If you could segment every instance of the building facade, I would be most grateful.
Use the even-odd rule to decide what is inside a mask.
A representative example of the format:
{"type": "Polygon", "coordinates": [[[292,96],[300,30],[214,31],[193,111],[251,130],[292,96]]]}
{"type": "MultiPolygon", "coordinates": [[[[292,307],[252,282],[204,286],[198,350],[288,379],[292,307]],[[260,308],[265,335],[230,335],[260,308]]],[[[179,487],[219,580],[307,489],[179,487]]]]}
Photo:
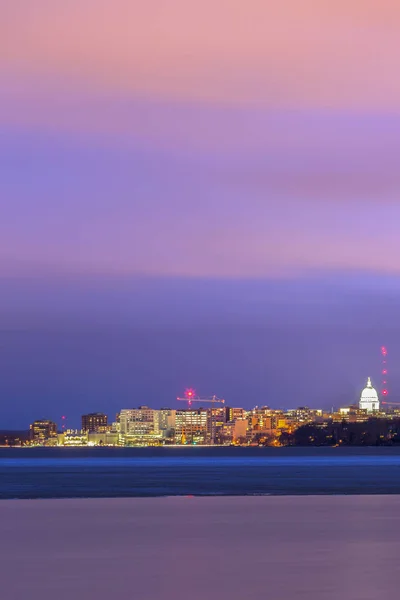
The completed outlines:
{"type": "Polygon", "coordinates": [[[364,410],[368,412],[375,412],[379,411],[380,406],[378,394],[373,386],[370,378],[368,378],[366,387],[364,389],[361,394],[359,405],[360,410],[364,410]]]}
{"type": "Polygon", "coordinates": [[[176,417],[176,410],[167,408],[162,408],[158,410],[159,430],[163,438],[174,439],[175,435],[176,417]]]}
{"type": "Polygon", "coordinates": [[[129,444],[140,444],[153,443],[160,439],[161,435],[160,433],[158,411],[151,409],[146,406],[141,406],[136,409],[122,409],[120,413],[120,435],[124,443],[129,444]]]}
{"type": "Polygon", "coordinates": [[[208,422],[208,417],[207,410],[203,409],[185,409],[176,411],[175,440],[176,444],[204,444],[207,438],[208,422]]]}
{"type": "Polygon", "coordinates": [[[108,417],[103,413],[90,413],[81,416],[81,428],[83,432],[97,432],[101,433],[107,431],[108,423],[108,417]]]}
{"type": "Polygon", "coordinates": [[[30,436],[31,442],[39,444],[53,443],[57,444],[57,427],[56,423],[50,420],[36,420],[30,426],[30,436]]]}

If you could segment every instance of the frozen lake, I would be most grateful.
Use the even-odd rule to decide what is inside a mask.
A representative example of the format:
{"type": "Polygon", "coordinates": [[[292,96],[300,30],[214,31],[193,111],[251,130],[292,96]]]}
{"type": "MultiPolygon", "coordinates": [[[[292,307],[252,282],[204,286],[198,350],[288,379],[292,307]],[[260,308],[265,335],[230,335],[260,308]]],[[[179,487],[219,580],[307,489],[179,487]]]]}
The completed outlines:
{"type": "Polygon", "coordinates": [[[263,598],[274,600],[376,600],[398,596],[398,557],[400,553],[400,496],[355,495],[350,496],[196,497],[38,500],[6,500],[0,503],[0,530],[2,549],[0,568],[1,596],[10,600],[56,598],[60,600],[108,600],[112,598],[129,598],[140,600],[172,600],[188,598],[192,600],[259,600],[263,598]]]}

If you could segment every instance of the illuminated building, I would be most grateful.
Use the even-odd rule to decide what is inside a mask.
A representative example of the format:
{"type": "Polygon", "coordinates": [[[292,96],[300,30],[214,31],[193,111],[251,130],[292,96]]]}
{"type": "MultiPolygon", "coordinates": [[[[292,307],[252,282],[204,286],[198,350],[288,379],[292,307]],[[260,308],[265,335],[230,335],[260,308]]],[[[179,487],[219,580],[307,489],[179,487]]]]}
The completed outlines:
{"type": "Polygon", "coordinates": [[[161,437],[159,427],[158,411],[151,409],[146,406],[141,406],[137,409],[123,409],[120,413],[120,435],[125,443],[142,444],[146,444],[153,443],[161,437]]]}
{"type": "Polygon", "coordinates": [[[256,407],[250,411],[248,415],[250,427],[255,430],[260,431],[270,431],[275,428],[275,423],[274,414],[272,410],[268,407],[264,406],[265,407],[256,407]]]}
{"type": "Polygon", "coordinates": [[[373,388],[370,377],[368,378],[367,385],[362,392],[360,397],[359,406],[360,410],[364,410],[370,412],[379,411],[379,399],[377,391],[373,388]]]}
{"type": "Polygon", "coordinates": [[[336,413],[330,413],[329,418],[335,423],[347,421],[350,423],[362,422],[367,421],[369,417],[365,410],[360,410],[359,405],[357,404],[340,408],[336,413]]]}
{"type": "Polygon", "coordinates": [[[276,428],[278,430],[287,430],[291,428],[292,424],[290,419],[286,419],[283,415],[275,418],[276,428]]]}
{"type": "Polygon", "coordinates": [[[57,424],[50,420],[36,420],[30,426],[30,434],[31,442],[38,444],[52,443],[57,444],[57,424]]]}
{"type": "Polygon", "coordinates": [[[119,434],[116,432],[106,431],[104,432],[89,432],[87,435],[87,446],[115,446],[119,445],[119,434]]]}
{"type": "Polygon", "coordinates": [[[83,432],[103,432],[107,430],[108,419],[106,414],[100,413],[91,413],[89,414],[82,415],[81,419],[82,427],[81,427],[83,432]]]}
{"type": "Polygon", "coordinates": [[[208,419],[207,410],[203,409],[184,409],[176,411],[175,438],[176,443],[205,443],[207,436],[207,429],[208,419]]]}
{"type": "Polygon", "coordinates": [[[88,433],[77,430],[69,429],[58,435],[58,445],[67,446],[86,446],[88,441],[88,433]]]}
{"type": "Polygon", "coordinates": [[[234,421],[230,421],[223,425],[222,430],[222,438],[223,442],[228,443],[237,443],[241,441],[246,443],[246,439],[248,427],[248,419],[235,419],[234,421]]]}
{"type": "Polygon", "coordinates": [[[226,415],[226,422],[233,421],[236,419],[242,419],[246,418],[246,412],[243,408],[231,407],[225,407],[226,415]]]}
{"type": "Polygon", "coordinates": [[[207,410],[207,442],[214,443],[222,429],[223,426],[226,422],[226,412],[225,408],[212,408],[207,410]]]}
{"type": "Polygon", "coordinates": [[[173,438],[175,434],[176,414],[176,410],[167,408],[163,408],[158,411],[159,429],[162,437],[167,438],[173,438]]]}
{"type": "Polygon", "coordinates": [[[281,416],[289,422],[291,426],[295,427],[303,424],[315,422],[319,422],[323,420],[323,411],[319,409],[311,409],[308,407],[299,407],[295,409],[288,410],[286,414],[281,416]]]}

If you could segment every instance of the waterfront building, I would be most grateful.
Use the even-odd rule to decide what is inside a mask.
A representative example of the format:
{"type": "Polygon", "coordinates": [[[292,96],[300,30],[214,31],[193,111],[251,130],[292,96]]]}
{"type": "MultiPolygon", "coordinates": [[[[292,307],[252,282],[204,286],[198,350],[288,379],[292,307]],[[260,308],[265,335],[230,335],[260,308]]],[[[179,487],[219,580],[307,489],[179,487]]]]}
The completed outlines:
{"type": "Polygon", "coordinates": [[[222,406],[217,408],[213,408],[207,409],[207,443],[215,443],[221,435],[223,426],[226,422],[226,410],[222,406]]]}
{"type": "Polygon", "coordinates": [[[87,435],[87,442],[88,446],[115,446],[119,445],[120,435],[116,432],[106,431],[104,432],[89,432],[87,435]]]}
{"type": "Polygon", "coordinates": [[[176,415],[176,410],[168,408],[162,408],[157,411],[158,415],[159,426],[159,430],[163,438],[173,439],[175,435],[176,415]]]}
{"type": "Polygon", "coordinates": [[[151,444],[159,440],[161,436],[159,426],[158,411],[145,406],[141,406],[136,409],[122,409],[120,413],[120,432],[121,440],[126,444],[141,444],[146,445],[151,444]]]}
{"type": "Polygon", "coordinates": [[[108,427],[108,417],[103,413],[90,413],[81,416],[81,425],[82,431],[87,432],[105,432],[108,427]]]}
{"type": "Polygon", "coordinates": [[[275,422],[273,412],[269,407],[265,406],[261,407],[256,407],[248,413],[250,428],[259,431],[270,431],[274,428],[275,422]]]}
{"type": "Polygon", "coordinates": [[[248,419],[235,419],[224,424],[221,431],[221,439],[222,443],[227,444],[237,444],[241,442],[245,443],[246,442],[248,427],[248,419]]]}
{"type": "Polygon", "coordinates": [[[175,438],[175,442],[178,444],[205,443],[207,439],[207,433],[208,417],[206,409],[184,409],[176,411],[175,438]]]}
{"type": "Polygon", "coordinates": [[[43,419],[34,421],[30,426],[30,439],[33,444],[48,444],[57,443],[57,424],[50,420],[43,419]]]}
{"type": "Polygon", "coordinates": [[[379,412],[379,400],[378,393],[372,385],[371,379],[368,376],[367,385],[363,390],[360,397],[359,406],[360,410],[364,410],[369,413],[374,412],[379,412]]]}
{"type": "Polygon", "coordinates": [[[86,446],[88,442],[88,433],[78,430],[69,429],[59,434],[58,435],[58,445],[63,446],[86,446]]]}

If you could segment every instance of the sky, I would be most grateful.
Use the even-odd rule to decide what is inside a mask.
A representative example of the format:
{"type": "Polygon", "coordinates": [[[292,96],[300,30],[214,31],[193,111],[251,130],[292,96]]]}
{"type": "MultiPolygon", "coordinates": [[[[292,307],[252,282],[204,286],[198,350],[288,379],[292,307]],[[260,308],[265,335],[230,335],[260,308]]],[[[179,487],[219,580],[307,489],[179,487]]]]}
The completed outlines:
{"type": "Polygon", "coordinates": [[[186,386],[194,386],[200,394],[224,396],[229,403],[249,407],[255,404],[331,406],[356,400],[368,374],[379,384],[379,347],[387,344],[392,359],[390,394],[395,400],[400,378],[394,367],[400,355],[396,306],[399,301],[400,211],[400,81],[397,75],[400,49],[400,5],[393,0],[281,0],[278,4],[261,1],[115,0],[0,0],[0,428],[25,426],[33,418],[69,416],[71,425],[78,426],[80,412],[105,409],[111,416],[121,408],[146,403],[156,407],[170,405],[186,386]]]}

